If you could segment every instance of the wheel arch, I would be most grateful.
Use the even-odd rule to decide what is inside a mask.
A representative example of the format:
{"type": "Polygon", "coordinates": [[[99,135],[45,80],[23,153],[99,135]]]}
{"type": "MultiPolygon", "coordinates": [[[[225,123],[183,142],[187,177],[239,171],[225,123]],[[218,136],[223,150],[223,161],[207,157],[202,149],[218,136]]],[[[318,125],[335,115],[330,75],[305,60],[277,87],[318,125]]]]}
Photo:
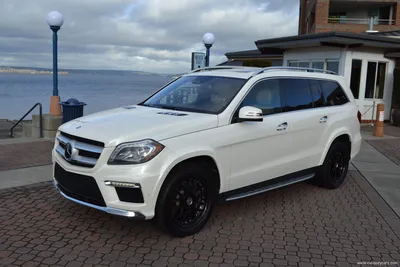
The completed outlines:
{"type": "Polygon", "coordinates": [[[330,138],[328,140],[327,144],[324,149],[324,151],[320,160],[319,165],[322,165],[328,152],[334,142],[342,141],[348,143],[349,143],[349,152],[351,156],[351,146],[352,140],[351,135],[349,131],[344,129],[341,129],[332,134],[330,138]]]}
{"type": "Polygon", "coordinates": [[[160,192],[162,187],[168,179],[169,176],[178,168],[184,164],[190,162],[197,162],[205,164],[211,168],[216,174],[216,180],[218,188],[218,192],[225,186],[223,178],[221,172],[221,167],[218,163],[213,154],[208,151],[197,151],[197,152],[186,154],[179,157],[169,163],[165,168],[161,177],[157,183],[154,190],[155,190],[154,195],[158,199],[160,192]]]}

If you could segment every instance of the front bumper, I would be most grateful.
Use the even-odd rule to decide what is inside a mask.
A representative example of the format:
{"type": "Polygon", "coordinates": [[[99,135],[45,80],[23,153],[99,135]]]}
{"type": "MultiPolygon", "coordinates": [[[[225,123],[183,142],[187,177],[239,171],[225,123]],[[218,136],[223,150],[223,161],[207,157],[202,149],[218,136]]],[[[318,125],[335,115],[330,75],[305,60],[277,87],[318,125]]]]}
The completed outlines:
{"type": "Polygon", "coordinates": [[[159,192],[163,179],[165,178],[166,168],[171,157],[172,152],[165,148],[158,156],[146,163],[134,165],[108,165],[107,161],[114,148],[105,148],[102,153],[96,164],[93,168],[87,168],[80,166],[72,165],[53,149],[52,155],[53,163],[53,172],[54,184],[62,196],[76,203],[112,214],[128,217],[142,219],[152,219],[155,214],[155,208],[159,192]],[[131,183],[140,185],[142,200],[141,202],[130,202],[121,198],[117,191],[117,187],[110,185],[109,181],[124,183],[131,183]],[[96,197],[92,199],[93,201],[86,201],[86,199],[73,194],[64,187],[66,180],[69,184],[76,189],[81,189],[88,185],[96,185],[96,197]],[[55,170],[57,165],[66,173],[62,180],[57,183],[55,170]],[[79,178],[89,178],[93,181],[85,181],[79,178]]]}
{"type": "Polygon", "coordinates": [[[102,211],[111,214],[115,215],[120,216],[138,219],[145,219],[145,216],[139,212],[135,211],[124,210],[110,207],[104,207],[95,205],[82,201],[76,199],[68,196],[64,193],[62,192],[58,186],[58,182],[53,178],[53,184],[54,186],[63,197],[78,204],[82,205],[102,211]]]}

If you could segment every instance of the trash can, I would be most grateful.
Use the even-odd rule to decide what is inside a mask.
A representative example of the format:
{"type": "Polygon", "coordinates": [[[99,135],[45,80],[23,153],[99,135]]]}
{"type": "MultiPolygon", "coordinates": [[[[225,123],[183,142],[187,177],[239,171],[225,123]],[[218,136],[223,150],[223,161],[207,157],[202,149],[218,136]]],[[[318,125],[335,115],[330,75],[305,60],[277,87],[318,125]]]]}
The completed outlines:
{"type": "Polygon", "coordinates": [[[72,120],[83,116],[83,110],[86,103],[78,101],[77,99],[71,98],[66,101],[60,103],[62,107],[62,123],[65,123],[72,120]]]}

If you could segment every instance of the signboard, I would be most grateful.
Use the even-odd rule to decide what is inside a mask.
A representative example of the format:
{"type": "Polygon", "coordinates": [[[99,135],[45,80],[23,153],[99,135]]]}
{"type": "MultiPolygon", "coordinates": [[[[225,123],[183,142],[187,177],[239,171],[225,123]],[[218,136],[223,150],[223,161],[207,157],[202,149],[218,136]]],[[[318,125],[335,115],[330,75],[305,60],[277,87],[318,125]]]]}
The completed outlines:
{"type": "Polygon", "coordinates": [[[379,114],[379,121],[384,121],[384,111],[380,111],[379,114]]]}
{"type": "Polygon", "coordinates": [[[205,53],[199,52],[192,52],[192,59],[191,66],[191,70],[194,70],[200,68],[204,68],[205,66],[205,53]]]}

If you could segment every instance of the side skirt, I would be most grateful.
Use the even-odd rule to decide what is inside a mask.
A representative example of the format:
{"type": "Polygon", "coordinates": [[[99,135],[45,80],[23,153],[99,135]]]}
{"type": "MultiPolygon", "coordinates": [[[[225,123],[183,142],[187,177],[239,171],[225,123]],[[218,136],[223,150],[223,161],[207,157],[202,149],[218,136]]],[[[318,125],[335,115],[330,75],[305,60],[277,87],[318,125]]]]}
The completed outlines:
{"type": "Polygon", "coordinates": [[[318,167],[312,168],[297,172],[286,175],[265,181],[252,185],[240,188],[219,194],[219,202],[223,202],[235,200],[263,193],[272,190],[296,183],[311,179],[315,176],[318,167]]]}

